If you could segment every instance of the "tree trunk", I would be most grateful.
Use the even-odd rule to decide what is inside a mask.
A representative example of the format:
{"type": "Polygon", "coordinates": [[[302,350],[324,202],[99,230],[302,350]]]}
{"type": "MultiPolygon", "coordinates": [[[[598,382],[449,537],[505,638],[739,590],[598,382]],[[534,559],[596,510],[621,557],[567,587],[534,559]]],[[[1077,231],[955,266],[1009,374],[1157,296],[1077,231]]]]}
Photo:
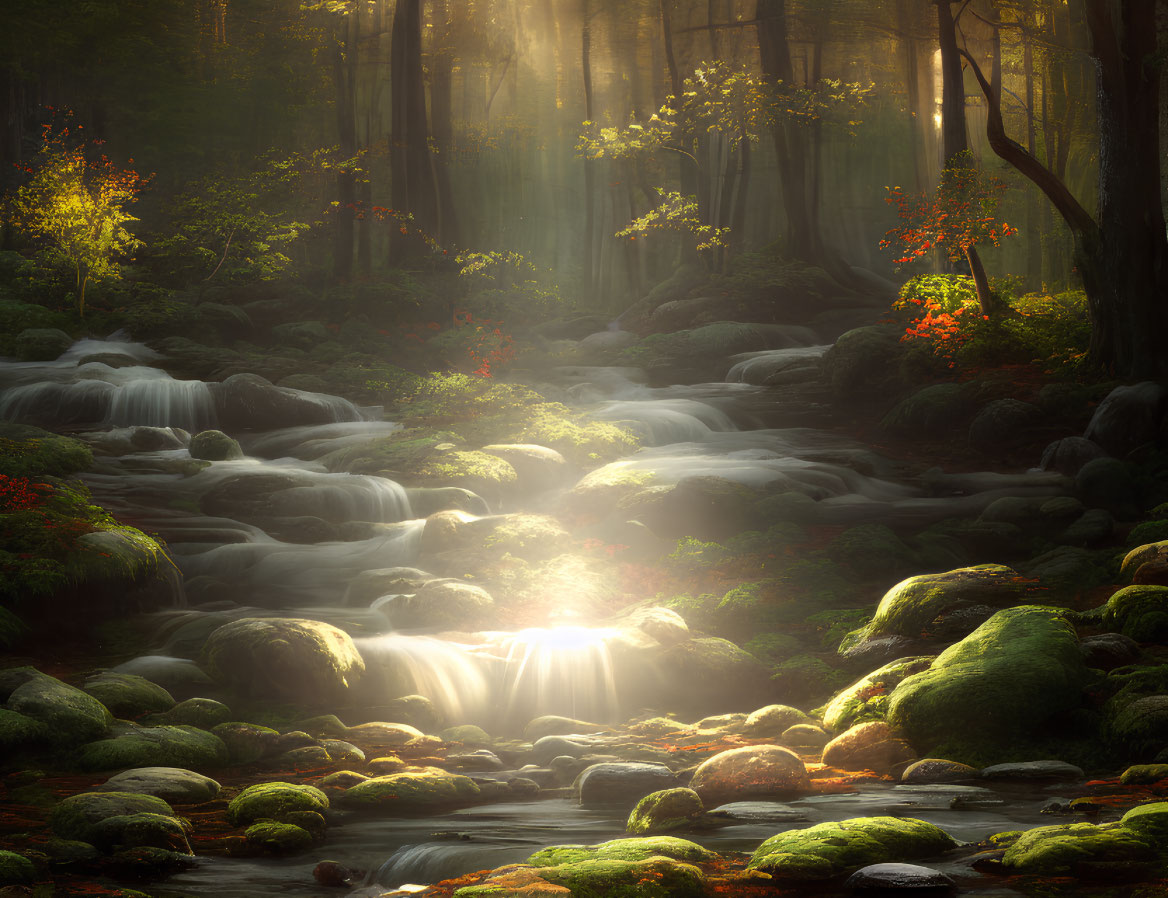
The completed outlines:
{"type": "MultiPolygon", "coordinates": [[[[591,301],[597,294],[595,214],[595,160],[583,159],[585,223],[584,254],[584,284],[586,301],[591,301]]],[[[581,0],[581,71],[583,83],[586,121],[594,122],[594,100],[591,61],[591,5],[589,0],[581,0]]]]}
{"type": "Polygon", "coordinates": [[[990,104],[986,133],[995,152],[1041,188],[1065,219],[1074,236],[1076,262],[1087,294],[1092,326],[1091,359],[1119,377],[1152,378],[1168,376],[1168,354],[1159,349],[1168,321],[1168,242],[1159,195],[1159,79],[1156,72],[1155,0],[1127,0],[1120,9],[1107,0],[1087,0],[1086,11],[1097,69],[1100,166],[1098,223],[1081,206],[1061,179],[1005,134],[1000,107],[992,102],[993,92],[973,59],[969,62],[990,104]]]}
{"type": "Polygon", "coordinates": [[[404,235],[395,234],[391,243],[391,253],[396,261],[425,253],[424,235],[436,236],[438,209],[435,180],[431,158],[421,51],[422,39],[421,0],[398,0],[391,30],[391,174],[391,202],[397,211],[414,215],[413,225],[404,225],[408,233],[404,235]]]}
{"type": "Polygon", "coordinates": [[[337,206],[334,227],[333,254],[333,273],[338,280],[347,281],[352,275],[356,202],[356,179],[352,161],[356,155],[355,89],[354,74],[356,70],[355,59],[357,51],[355,12],[350,12],[343,18],[340,27],[343,37],[339,35],[335,40],[333,66],[336,95],[336,113],[339,149],[341,164],[336,167],[337,206]]]}
{"type": "Polygon", "coordinates": [[[449,32],[447,0],[435,0],[433,9],[436,27],[443,36],[431,62],[431,118],[435,152],[432,156],[435,182],[438,200],[439,224],[437,236],[445,245],[457,245],[460,237],[454,193],[450,178],[450,159],[453,148],[453,85],[454,53],[449,32]]]}

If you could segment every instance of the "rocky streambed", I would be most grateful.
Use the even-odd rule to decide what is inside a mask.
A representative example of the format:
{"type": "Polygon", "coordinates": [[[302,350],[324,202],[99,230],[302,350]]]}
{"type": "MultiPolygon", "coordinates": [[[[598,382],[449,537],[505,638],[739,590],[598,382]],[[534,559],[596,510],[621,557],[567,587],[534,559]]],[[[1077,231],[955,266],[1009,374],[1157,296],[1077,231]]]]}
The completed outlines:
{"type": "MultiPolygon", "coordinates": [[[[6,753],[0,877],[16,889],[181,895],[339,894],[610,895],[773,894],[777,888],[854,892],[890,887],[1005,895],[1075,885],[1158,894],[1168,851],[1168,683],[1164,678],[1166,526],[1149,502],[1158,471],[1145,446],[1158,440],[1165,399],[1155,384],[1120,388],[1100,405],[1083,436],[1052,433],[1044,469],[949,474],[896,460],[849,436],[838,393],[880,383],[891,347],[880,328],[848,332],[829,352],[824,334],[804,328],[716,325],[717,334],[690,332],[685,371],[725,379],[680,385],[659,368],[630,366],[630,335],[608,331],[559,348],[560,362],[524,383],[457,390],[439,379],[401,422],[338,397],[276,385],[246,372],[206,381],[176,378],[162,353],[122,339],[81,341],[54,361],[0,364],[8,501],[9,567],[30,583],[38,550],[52,556],[46,589],[13,606],[54,638],[0,670],[0,741],[6,753]],[[98,509],[64,478],[80,476],[98,509]],[[45,535],[73,520],[66,542],[45,535]]],[[[1026,409],[939,385],[911,393],[883,419],[886,432],[930,436],[967,420],[973,445],[1017,432],[1026,409]]]]}

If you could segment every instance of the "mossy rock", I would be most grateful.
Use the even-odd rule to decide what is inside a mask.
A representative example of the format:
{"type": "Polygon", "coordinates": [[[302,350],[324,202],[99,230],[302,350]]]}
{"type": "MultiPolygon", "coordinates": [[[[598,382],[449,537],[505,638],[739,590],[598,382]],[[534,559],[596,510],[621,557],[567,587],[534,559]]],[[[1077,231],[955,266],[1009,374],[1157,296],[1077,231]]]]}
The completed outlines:
{"type": "Polygon", "coordinates": [[[114,714],[121,718],[135,718],[147,713],[166,711],[175,706],[175,700],[164,688],[140,676],[109,671],[104,671],[87,679],[83,685],[83,690],[99,701],[114,714]]]}
{"type": "Polygon", "coordinates": [[[907,677],[927,669],[935,661],[935,656],[917,656],[894,661],[864,676],[834,696],[824,709],[822,717],[825,726],[837,732],[842,732],[860,723],[883,720],[887,714],[888,702],[893,689],[907,677]]]}
{"type": "Polygon", "coordinates": [[[917,561],[915,553],[888,526],[872,523],[850,528],[841,533],[827,549],[830,559],[863,580],[899,576],[911,570],[917,561]]]}
{"type": "Polygon", "coordinates": [[[93,463],[92,452],[85,444],[74,438],[57,435],[34,426],[0,422],[0,473],[10,477],[35,477],[44,476],[67,477],[75,473],[89,469],[93,463]]]}
{"type": "Polygon", "coordinates": [[[1133,765],[1124,770],[1120,777],[1120,783],[1127,785],[1136,785],[1156,783],[1168,779],[1168,764],[1164,763],[1133,765]]]}
{"type": "Polygon", "coordinates": [[[61,838],[93,843],[93,829],[103,819],[143,813],[173,818],[175,813],[167,802],[155,796],[138,793],[118,792],[87,792],[73,795],[64,799],[55,806],[50,814],[49,823],[53,833],[61,838]]]}
{"type": "Polygon", "coordinates": [[[1168,642],[1168,587],[1155,585],[1132,585],[1119,590],[1110,597],[1101,612],[1102,620],[1105,625],[1139,642],[1168,642]]]}
{"type": "Polygon", "coordinates": [[[329,800],[326,794],[313,786],[281,782],[254,784],[246,788],[229,803],[227,811],[228,818],[232,824],[238,826],[250,824],[262,819],[280,820],[289,813],[301,811],[319,811],[329,808],[329,800]]]}
{"type": "Polygon", "coordinates": [[[781,833],[766,840],[750,857],[748,868],[766,872],[778,880],[808,882],[828,879],[870,864],[899,862],[941,854],[955,847],[957,843],[946,833],[935,825],[917,819],[880,816],[817,824],[809,828],[781,833]]]}
{"type": "Polygon", "coordinates": [[[1110,726],[1111,737],[1117,748],[1133,756],[1137,760],[1149,759],[1168,742],[1168,695],[1151,695],[1132,699],[1121,696],[1110,702],[1113,715],[1110,726]]]}
{"type": "Polygon", "coordinates": [[[638,861],[628,861],[598,858],[547,868],[538,868],[536,872],[545,881],[568,888],[573,898],[702,898],[706,893],[706,877],[698,867],[661,857],[656,857],[638,861]]]}
{"type": "Polygon", "coordinates": [[[28,885],[36,881],[37,873],[34,864],[27,858],[20,854],[5,850],[0,850],[0,887],[11,885],[28,885]]]}
{"type": "Polygon", "coordinates": [[[113,723],[113,717],[101,702],[80,690],[52,677],[38,673],[12,692],[7,701],[7,709],[38,721],[46,726],[48,736],[55,745],[74,746],[103,736],[113,723]]]}
{"type": "Polygon", "coordinates": [[[14,756],[35,750],[50,742],[51,732],[47,724],[17,712],[0,708],[0,754],[7,756],[14,756]]]}
{"type": "Polygon", "coordinates": [[[970,605],[1006,606],[1018,603],[1030,593],[1035,585],[1010,568],[1002,565],[989,564],[957,569],[939,574],[929,574],[910,577],[890,589],[882,598],[871,621],[864,627],[848,635],[839,646],[842,653],[869,638],[893,635],[915,638],[922,636],[938,617],[957,608],[970,605]]]}
{"type": "Polygon", "coordinates": [[[774,691],[788,701],[803,703],[822,702],[845,685],[849,678],[846,673],[830,665],[820,658],[809,654],[797,654],[780,662],[773,668],[771,678],[774,691]]]}
{"type": "Polygon", "coordinates": [[[1024,606],[998,611],[965,639],[943,651],[928,670],[909,676],[896,686],[889,700],[887,721],[903,733],[922,756],[947,758],[979,766],[1013,759],[1019,745],[1038,735],[1052,716],[1080,708],[1083,688],[1089,680],[1074,628],[1061,610],[1036,606],[1024,606]]]}
{"type": "Polygon", "coordinates": [[[1159,859],[1150,841],[1122,823],[1097,826],[1090,823],[1076,823],[1036,828],[1025,832],[1007,848],[1002,858],[1002,867],[1010,873],[1044,876],[1068,876],[1099,879],[1105,877],[1127,880],[1151,871],[1159,859]]]}
{"type": "Polygon", "coordinates": [[[753,738],[778,736],[792,726],[813,723],[812,718],[801,710],[788,705],[772,704],[755,710],[748,715],[743,725],[744,734],[753,738]]]}
{"type": "Polygon", "coordinates": [[[615,462],[592,471],[581,479],[565,497],[563,501],[565,508],[571,513],[601,516],[610,513],[621,504],[654,484],[657,478],[650,472],[631,469],[626,462],[615,462]]]}
{"type": "Polygon", "coordinates": [[[975,405],[974,393],[969,384],[948,382],[926,386],[901,401],[891,409],[881,422],[881,428],[888,433],[922,439],[932,439],[944,437],[958,421],[972,413],[975,405]]]}
{"type": "Polygon", "coordinates": [[[667,832],[692,827],[704,812],[704,805],[699,795],[690,788],[674,788],[651,793],[640,800],[630,814],[626,824],[626,831],[638,835],[644,835],[667,832]]]}
{"type": "Polygon", "coordinates": [[[319,621],[289,618],[244,618],[220,627],[210,635],[204,648],[205,666],[211,675],[252,697],[281,700],[306,705],[325,704],[345,697],[351,683],[364,672],[364,662],[350,636],[339,628],[319,621]]]}
{"type": "Polygon", "coordinates": [[[1168,539],[1139,546],[1130,550],[1125,556],[1121,564],[1120,574],[1130,579],[1142,564],[1147,563],[1168,560],[1168,539]]]}
{"type": "Polygon", "coordinates": [[[232,715],[231,709],[223,703],[210,698],[194,697],[183,701],[161,714],[155,715],[150,721],[168,725],[186,725],[208,730],[222,723],[230,722],[232,715]]]}
{"type": "Polygon", "coordinates": [[[151,812],[136,812],[136,813],[106,817],[94,823],[89,829],[88,841],[100,850],[107,853],[119,850],[142,847],[160,848],[188,855],[192,853],[183,824],[175,816],[151,812]]]}
{"type": "Polygon", "coordinates": [[[900,372],[901,362],[907,350],[900,340],[904,330],[891,326],[868,326],[847,331],[839,337],[823,358],[823,374],[836,397],[849,400],[895,395],[903,387],[904,379],[900,372]]]}
{"type": "Polygon", "coordinates": [[[1155,802],[1136,806],[1125,813],[1120,822],[1130,830],[1149,840],[1161,852],[1168,851],[1168,802],[1155,802]]]}
{"type": "Polygon", "coordinates": [[[75,342],[68,333],[56,328],[30,328],[21,331],[14,340],[16,356],[20,361],[52,361],[57,359],[75,342]]]}
{"type": "Polygon", "coordinates": [[[263,821],[252,825],[245,831],[245,838],[249,844],[268,853],[283,856],[299,853],[311,847],[315,840],[310,832],[297,825],[272,821],[263,821]]]}
{"type": "Polygon", "coordinates": [[[425,485],[452,486],[464,488],[488,498],[497,500],[517,486],[518,476],[514,468],[502,458],[475,450],[448,449],[434,452],[427,458],[426,462],[413,472],[412,479],[425,485]]]}
{"type": "Polygon", "coordinates": [[[280,734],[277,730],[259,725],[241,722],[227,722],[215,725],[211,732],[219,738],[227,748],[230,762],[234,764],[249,764],[259,760],[272,751],[280,734]]]}
{"type": "Polygon", "coordinates": [[[109,738],[87,744],[81,748],[76,761],[78,769],[96,771],[157,766],[196,769],[221,766],[228,762],[229,756],[226,746],[217,736],[205,731],[191,726],[171,726],[143,727],[131,724],[116,727],[109,738]]]}
{"type": "Polygon", "coordinates": [[[194,459],[209,461],[223,461],[243,458],[244,454],[239,444],[236,440],[219,430],[205,430],[194,435],[191,439],[189,449],[190,456],[194,459]]]}
{"type": "Polygon", "coordinates": [[[424,768],[372,778],[350,788],[338,797],[337,801],[343,808],[384,813],[406,813],[472,804],[479,798],[480,787],[468,777],[448,773],[437,768],[424,768]]]}
{"type": "Polygon", "coordinates": [[[641,861],[654,857],[660,857],[696,863],[712,861],[717,857],[715,853],[691,841],[671,836],[651,836],[647,837],[616,839],[593,845],[559,845],[542,849],[529,857],[525,863],[540,867],[575,863],[595,859],[630,862],[641,861]]]}

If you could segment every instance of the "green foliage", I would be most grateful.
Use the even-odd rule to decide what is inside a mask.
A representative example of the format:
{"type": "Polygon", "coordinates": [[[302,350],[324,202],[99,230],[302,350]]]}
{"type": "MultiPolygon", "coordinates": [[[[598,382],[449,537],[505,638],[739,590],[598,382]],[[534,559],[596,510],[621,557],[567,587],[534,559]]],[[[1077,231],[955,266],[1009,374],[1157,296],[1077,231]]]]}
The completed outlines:
{"type": "Polygon", "coordinates": [[[698,252],[726,247],[730,229],[726,227],[716,227],[703,222],[696,197],[683,195],[675,191],[667,191],[661,195],[661,203],[631,221],[628,226],[617,232],[616,237],[627,237],[631,239],[644,238],[653,233],[670,233],[684,237],[698,252]]]}
{"type": "Polygon", "coordinates": [[[525,321],[540,320],[562,313],[565,301],[550,272],[540,269],[522,254],[512,251],[491,251],[487,252],[462,252],[454,259],[459,268],[459,276],[467,290],[466,303],[476,314],[501,317],[519,314],[525,321]]]}
{"type": "Polygon", "coordinates": [[[125,226],[137,220],[125,208],[135,201],[146,180],[132,169],[120,169],[106,157],[88,158],[84,147],[69,142],[69,127],[67,123],[57,131],[52,124],[45,127],[37,157],[24,169],[31,178],[7,199],[5,221],[35,243],[46,260],[63,262],[75,272],[78,309],[84,315],[86,286],[91,278],[117,278],[121,276],[120,260],[142,245],[125,226]]]}
{"type": "Polygon", "coordinates": [[[844,637],[853,630],[866,624],[871,616],[867,609],[830,609],[810,615],[806,619],[807,624],[812,626],[820,635],[820,641],[823,648],[829,651],[837,650],[844,637]]]}
{"type": "Polygon", "coordinates": [[[668,561],[679,570],[690,573],[694,573],[714,567],[729,558],[731,554],[727,548],[715,542],[704,542],[692,537],[683,537],[678,540],[677,547],[668,557],[668,561]]]}
{"type": "Polygon", "coordinates": [[[287,253],[310,226],[287,211],[309,170],[320,162],[297,154],[282,156],[273,151],[257,160],[255,169],[239,174],[213,173],[191,183],[168,204],[166,228],[152,240],[151,258],[161,277],[177,286],[209,280],[244,282],[274,278],[286,272],[292,263],[287,253]]]}

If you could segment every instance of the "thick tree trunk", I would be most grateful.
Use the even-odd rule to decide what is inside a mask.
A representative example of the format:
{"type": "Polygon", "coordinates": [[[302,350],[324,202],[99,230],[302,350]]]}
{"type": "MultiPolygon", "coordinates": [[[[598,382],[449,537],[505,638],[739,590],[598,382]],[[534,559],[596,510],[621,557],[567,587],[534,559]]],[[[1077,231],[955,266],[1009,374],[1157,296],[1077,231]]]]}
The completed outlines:
{"type": "Polygon", "coordinates": [[[422,39],[421,0],[398,0],[391,30],[391,130],[391,202],[397,211],[412,213],[414,220],[406,235],[396,235],[390,244],[395,261],[425,252],[425,245],[419,231],[437,237],[438,209],[434,172],[431,158],[421,51],[422,39]]]}
{"type": "Polygon", "coordinates": [[[1159,79],[1156,72],[1155,0],[1128,0],[1119,8],[1107,0],[1087,0],[1086,11],[1092,42],[1091,52],[1097,66],[1100,166],[1098,223],[1083,208],[1059,177],[1005,134],[1000,107],[992,102],[993,92],[973,59],[970,64],[990,104],[986,130],[993,150],[1041,188],[1062,215],[1075,237],[1075,258],[1087,294],[1092,325],[1091,358],[1121,378],[1151,378],[1168,376],[1168,355],[1160,348],[1168,321],[1168,240],[1159,195],[1159,79]]]}
{"type": "MultiPolygon", "coordinates": [[[[583,162],[585,222],[584,257],[583,261],[585,298],[589,301],[594,299],[597,291],[595,215],[596,192],[595,187],[595,161],[586,158],[583,162]]],[[[594,122],[594,101],[591,59],[592,26],[590,0],[581,0],[581,71],[583,83],[586,121],[594,122]]]]}
{"type": "Polygon", "coordinates": [[[431,61],[431,120],[434,143],[436,152],[431,155],[438,201],[439,220],[436,234],[445,245],[457,245],[459,241],[459,229],[454,193],[450,178],[450,157],[453,150],[453,85],[454,53],[450,45],[447,0],[434,0],[433,11],[436,26],[444,36],[441,45],[431,61]]]}
{"type": "Polygon", "coordinates": [[[342,164],[336,167],[337,206],[333,242],[333,271],[336,278],[343,281],[349,279],[352,273],[357,195],[355,174],[352,161],[357,153],[354,88],[355,58],[357,50],[355,11],[344,16],[341,26],[342,35],[335,40],[333,65],[336,94],[335,100],[339,150],[342,164]]]}

